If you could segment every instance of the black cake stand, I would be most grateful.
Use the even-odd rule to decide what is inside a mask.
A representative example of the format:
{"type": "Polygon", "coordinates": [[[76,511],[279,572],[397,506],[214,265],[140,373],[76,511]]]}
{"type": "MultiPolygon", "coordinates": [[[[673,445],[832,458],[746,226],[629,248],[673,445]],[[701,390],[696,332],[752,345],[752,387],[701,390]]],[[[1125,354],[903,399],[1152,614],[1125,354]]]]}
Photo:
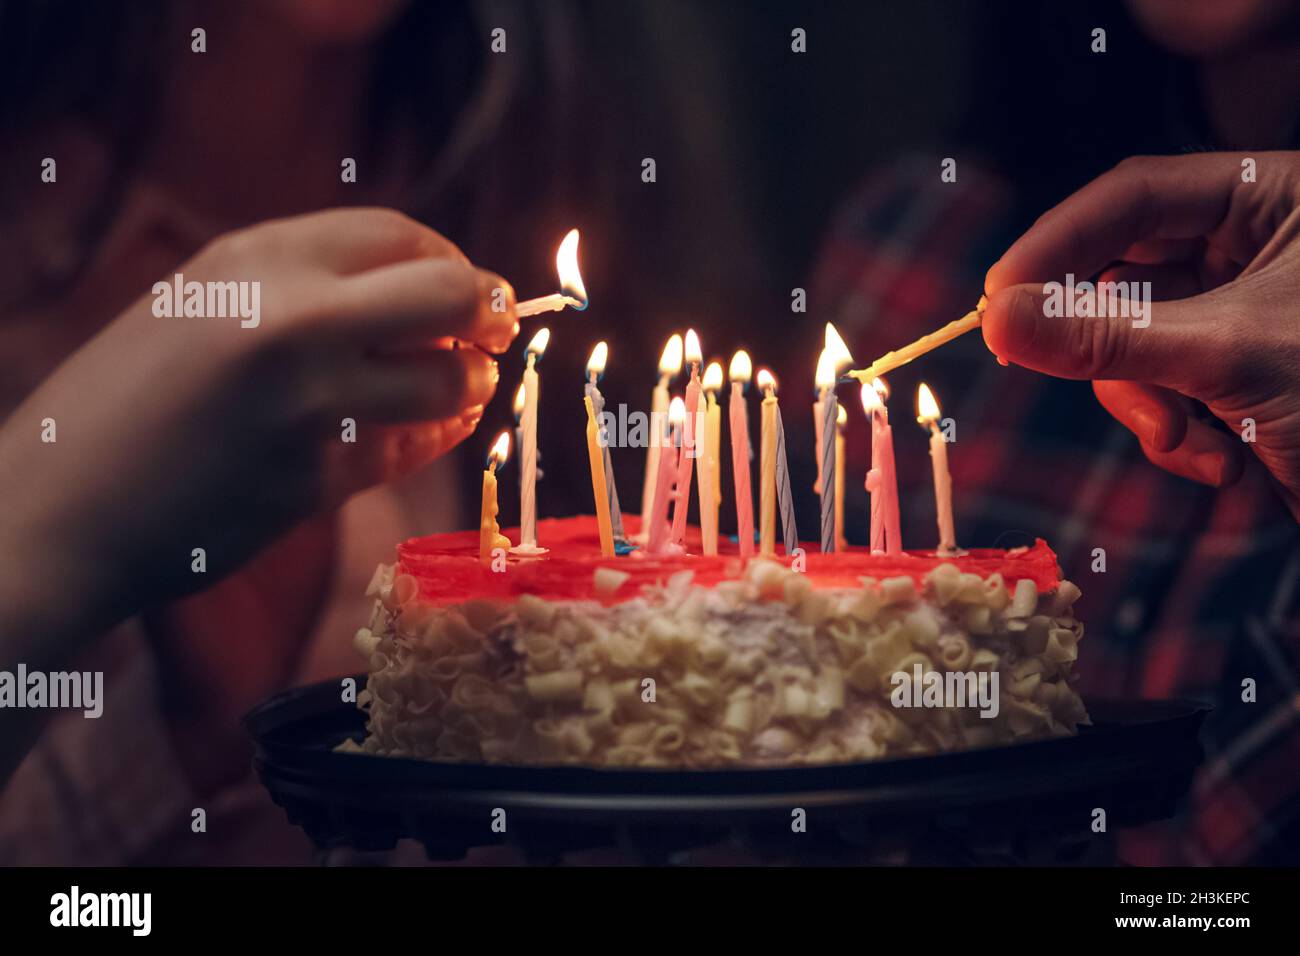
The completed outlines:
{"type": "Polygon", "coordinates": [[[339,681],[279,693],[244,718],[255,743],[255,768],[274,800],[320,849],[388,850],[403,838],[420,842],[431,859],[458,859],[473,847],[509,842],[532,861],[555,861],[568,852],[617,845],[646,862],[663,862],[684,849],[722,843],[785,862],[1105,862],[1096,847],[1111,845],[1097,830],[1102,809],[1106,833],[1172,816],[1203,756],[1197,733],[1208,708],[1195,702],[1093,699],[1086,703],[1094,724],[1071,737],[939,755],[799,768],[706,770],[604,769],[456,764],[333,752],[340,741],[364,738],[364,715],[341,698],[339,681]]]}

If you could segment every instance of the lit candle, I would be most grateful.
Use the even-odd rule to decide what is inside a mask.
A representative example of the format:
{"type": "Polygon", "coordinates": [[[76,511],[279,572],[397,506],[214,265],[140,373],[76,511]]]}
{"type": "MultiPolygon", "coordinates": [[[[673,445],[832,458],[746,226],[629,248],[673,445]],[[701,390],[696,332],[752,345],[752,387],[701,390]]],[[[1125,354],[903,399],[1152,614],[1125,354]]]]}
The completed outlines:
{"type": "Polygon", "coordinates": [[[761,408],[760,495],[760,556],[771,557],[775,555],[775,539],[777,480],[776,471],[777,417],[776,380],[768,369],[759,369],[755,382],[763,396],[761,408]]]}
{"type": "Polygon", "coordinates": [[[536,505],[537,447],[537,430],[539,379],[536,365],[544,353],[549,341],[549,329],[541,328],[534,336],[526,348],[526,365],[521,386],[524,394],[523,407],[520,422],[522,434],[519,441],[520,469],[520,543],[513,551],[519,554],[534,555],[546,553],[537,543],[536,505]]]}
{"type": "Polygon", "coordinates": [[[660,456],[660,441],[665,432],[666,421],[669,405],[669,383],[680,373],[683,363],[683,343],[681,335],[674,333],[668,341],[660,357],[658,382],[652,394],[648,447],[641,510],[641,540],[648,540],[648,531],[653,504],[660,456]]]}
{"type": "Polygon", "coordinates": [[[674,485],[678,475],[679,441],[686,416],[685,405],[680,397],[674,397],[670,402],[667,433],[664,442],[664,449],[660,459],[647,546],[650,553],[662,553],[668,549],[670,528],[668,520],[669,505],[675,496],[674,485]]]}
{"type": "Polygon", "coordinates": [[[754,549],[754,537],[750,472],[750,451],[747,408],[744,393],[752,373],[751,359],[745,351],[741,350],[735,353],[729,365],[729,379],[731,383],[731,394],[729,410],[733,471],[736,499],[737,529],[740,554],[745,557],[752,556],[754,549]]]}
{"type": "Polygon", "coordinates": [[[852,356],[833,325],[828,322],[825,331],[825,343],[819,359],[815,379],[821,412],[817,419],[821,425],[819,438],[820,442],[821,546],[824,553],[836,551],[836,461],[838,418],[839,407],[834,388],[841,368],[852,362],[852,356]]]}
{"type": "Polygon", "coordinates": [[[698,476],[698,491],[700,503],[703,554],[710,556],[718,555],[718,522],[720,503],[719,451],[720,445],[720,407],[717,401],[717,394],[723,383],[722,366],[717,362],[712,362],[707,367],[701,380],[706,402],[705,432],[698,476]]]}
{"type": "Polygon", "coordinates": [[[828,322],[825,327],[823,352],[830,352],[831,362],[829,369],[829,384],[825,384],[822,380],[823,371],[819,354],[818,375],[816,386],[817,398],[813,406],[816,472],[816,477],[813,489],[815,494],[821,495],[822,491],[823,428],[825,413],[824,401],[827,388],[833,388],[839,367],[852,362],[852,357],[842,338],[832,324],[828,322]]]}
{"type": "Polygon", "coordinates": [[[597,384],[605,369],[608,358],[608,345],[602,341],[594,348],[587,367],[588,380],[585,386],[585,395],[591,404],[598,429],[598,436],[602,454],[602,461],[613,536],[616,543],[626,542],[610,452],[608,430],[601,426],[601,417],[606,403],[597,384]]]}
{"type": "Polygon", "coordinates": [[[508,456],[509,446],[509,431],[503,431],[491,447],[483,476],[480,527],[480,560],[486,563],[491,563],[493,551],[499,548],[507,549],[511,546],[508,538],[501,534],[496,518],[498,513],[497,480],[496,473],[508,456]]]}
{"type": "MultiPolygon", "coordinates": [[[[584,397],[584,404],[587,415],[586,439],[596,515],[602,555],[606,557],[614,557],[614,543],[612,530],[610,506],[605,477],[604,464],[599,441],[599,427],[589,391],[584,397]]],[[[593,353],[592,361],[597,358],[593,353]]]]}
{"type": "Polygon", "coordinates": [[[562,292],[519,302],[516,306],[516,317],[523,318],[550,311],[559,311],[567,307],[581,311],[588,307],[588,298],[578,266],[577,253],[579,234],[577,229],[572,229],[563,239],[557,252],[556,263],[562,292]]]}
{"type": "Polygon", "coordinates": [[[791,555],[798,546],[798,535],[795,518],[782,415],[779,404],[775,408],[776,434],[776,470],[778,507],[780,512],[786,555],[791,555]]]}
{"type": "Polygon", "coordinates": [[[948,555],[959,553],[955,541],[952,501],[952,484],[949,470],[945,436],[939,426],[940,410],[933,393],[924,382],[918,387],[918,423],[930,432],[930,444],[935,490],[939,543],[937,554],[948,555]]]}
{"type": "Polygon", "coordinates": [[[901,552],[897,482],[895,470],[892,431],[884,401],[889,393],[884,381],[878,378],[861,386],[861,397],[864,410],[870,416],[872,431],[871,466],[867,474],[865,485],[871,496],[870,529],[870,547],[873,552],[896,554],[901,552]]]}
{"type": "Polygon", "coordinates": [[[699,449],[701,435],[697,435],[697,417],[702,388],[701,383],[701,366],[703,359],[700,343],[694,329],[689,329],[686,334],[684,344],[685,360],[690,364],[690,378],[686,389],[685,408],[685,419],[682,432],[682,446],[679,456],[672,527],[672,543],[684,550],[694,462],[699,449]]]}
{"type": "Polygon", "coordinates": [[[816,375],[816,382],[819,394],[819,430],[820,536],[821,548],[824,553],[835,552],[835,487],[836,447],[835,436],[838,413],[838,404],[834,386],[836,376],[833,361],[828,351],[824,349],[819,359],[816,375]]]}
{"type": "Polygon", "coordinates": [[[847,413],[844,407],[840,406],[837,413],[836,446],[835,501],[836,505],[835,518],[835,529],[837,549],[844,549],[848,546],[844,533],[845,489],[845,428],[847,421],[847,413]]]}

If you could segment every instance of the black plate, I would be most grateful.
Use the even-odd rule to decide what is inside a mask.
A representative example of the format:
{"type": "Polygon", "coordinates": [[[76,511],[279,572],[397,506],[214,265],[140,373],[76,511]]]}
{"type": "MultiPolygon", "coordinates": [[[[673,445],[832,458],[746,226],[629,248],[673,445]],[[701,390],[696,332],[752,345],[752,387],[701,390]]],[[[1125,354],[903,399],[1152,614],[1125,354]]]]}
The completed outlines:
{"type": "Polygon", "coordinates": [[[475,846],[511,841],[533,857],[549,858],[567,851],[619,842],[657,860],[677,849],[739,835],[750,843],[790,843],[792,810],[806,810],[808,831],[794,845],[807,848],[812,833],[855,847],[897,848],[940,839],[969,847],[1006,843],[1075,842],[1093,837],[1094,809],[1105,809],[1108,831],[1171,816],[1203,754],[1197,735],[1207,708],[1196,702],[1091,699],[1087,706],[1095,724],[1077,736],[955,753],[813,767],[715,770],[609,769],[453,764],[332,752],[343,739],[364,737],[364,716],[342,700],[338,680],[282,692],[259,706],[244,719],[256,745],[254,766],[275,801],[321,847],[389,848],[402,837],[419,840],[433,858],[457,858],[475,846]],[[506,810],[507,834],[492,831],[492,813],[498,808],[506,810]]]}

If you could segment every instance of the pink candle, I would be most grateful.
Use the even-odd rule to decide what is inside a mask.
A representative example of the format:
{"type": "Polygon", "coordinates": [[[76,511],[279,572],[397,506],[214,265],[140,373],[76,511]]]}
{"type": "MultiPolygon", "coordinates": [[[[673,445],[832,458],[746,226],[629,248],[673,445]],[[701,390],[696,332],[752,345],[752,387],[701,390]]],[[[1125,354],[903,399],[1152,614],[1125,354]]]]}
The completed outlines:
{"type": "Polygon", "coordinates": [[[684,549],[695,456],[698,452],[699,442],[696,432],[696,420],[702,391],[700,373],[702,353],[698,337],[693,329],[687,331],[685,338],[685,360],[690,363],[690,379],[686,390],[685,409],[685,420],[682,433],[682,445],[678,458],[675,501],[672,525],[672,543],[684,549]]]}
{"type": "Polygon", "coordinates": [[[753,508],[750,473],[750,453],[747,408],[745,402],[744,389],[752,374],[752,364],[747,353],[742,350],[736,353],[730,364],[731,393],[729,416],[736,503],[738,541],[741,557],[751,557],[754,552],[753,508]]]}
{"type": "Polygon", "coordinates": [[[871,493],[870,532],[870,545],[872,552],[901,553],[901,541],[898,497],[891,426],[888,422],[888,413],[883,401],[888,389],[880,378],[871,383],[864,383],[861,390],[862,403],[865,411],[872,417],[872,465],[866,476],[866,488],[871,493]]]}
{"type": "Polygon", "coordinates": [[[679,452],[677,447],[685,414],[684,405],[680,397],[674,397],[671,402],[669,413],[669,426],[663,439],[665,443],[659,454],[659,470],[655,482],[655,490],[647,536],[647,549],[649,553],[660,553],[666,550],[670,528],[668,518],[669,505],[675,496],[674,484],[677,477],[679,452]]]}

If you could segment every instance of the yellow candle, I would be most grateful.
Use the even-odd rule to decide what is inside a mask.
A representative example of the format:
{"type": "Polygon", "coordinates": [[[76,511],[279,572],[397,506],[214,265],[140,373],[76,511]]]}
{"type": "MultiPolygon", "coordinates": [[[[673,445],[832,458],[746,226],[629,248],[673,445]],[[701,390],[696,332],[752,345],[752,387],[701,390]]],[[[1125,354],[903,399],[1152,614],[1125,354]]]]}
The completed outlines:
{"type": "Polygon", "coordinates": [[[483,476],[482,497],[480,524],[480,560],[486,563],[491,563],[493,551],[498,548],[506,549],[510,547],[509,539],[502,535],[497,523],[498,505],[496,472],[507,458],[509,449],[509,431],[504,431],[493,444],[483,476]]]}
{"type": "Polygon", "coordinates": [[[908,363],[950,341],[981,326],[987,303],[986,297],[981,296],[975,309],[938,330],[922,337],[898,350],[889,352],[864,369],[853,370],[847,373],[864,384],[869,384],[882,375],[908,363]]]}
{"type": "Polygon", "coordinates": [[[603,465],[603,457],[598,438],[599,430],[593,407],[589,396],[583,396],[588,419],[586,435],[591,475],[602,554],[606,557],[614,557],[614,545],[610,511],[603,465]]]}
{"type": "Polygon", "coordinates": [[[760,369],[756,378],[757,385],[764,395],[761,406],[760,533],[760,556],[773,557],[775,553],[776,503],[776,423],[777,401],[775,393],[775,378],[768,369],[760,369]]]}
{"type": "Polygon", "coordinates": [[[837,551],[847,548],[847,542],[844,535],[845,491],[845,428],[847,421],[847,414],[844,406],[840,404],[837,417],[835,490],[836,512],[835,516],[836,526],[837,551]]]}
{"type": "Polygon", "coordinates": [[[706,368],[702,381],[706,404],[704,430],[699,443],[700,465],[697,475],[697,485],[699,494],[703,553],[709,557],[717,554],[719,508],[720,504],[719,452],[720,438],[720,408],[717,402],[717,393],[724,383],[721,363],[713,362],[706,368]]]}

